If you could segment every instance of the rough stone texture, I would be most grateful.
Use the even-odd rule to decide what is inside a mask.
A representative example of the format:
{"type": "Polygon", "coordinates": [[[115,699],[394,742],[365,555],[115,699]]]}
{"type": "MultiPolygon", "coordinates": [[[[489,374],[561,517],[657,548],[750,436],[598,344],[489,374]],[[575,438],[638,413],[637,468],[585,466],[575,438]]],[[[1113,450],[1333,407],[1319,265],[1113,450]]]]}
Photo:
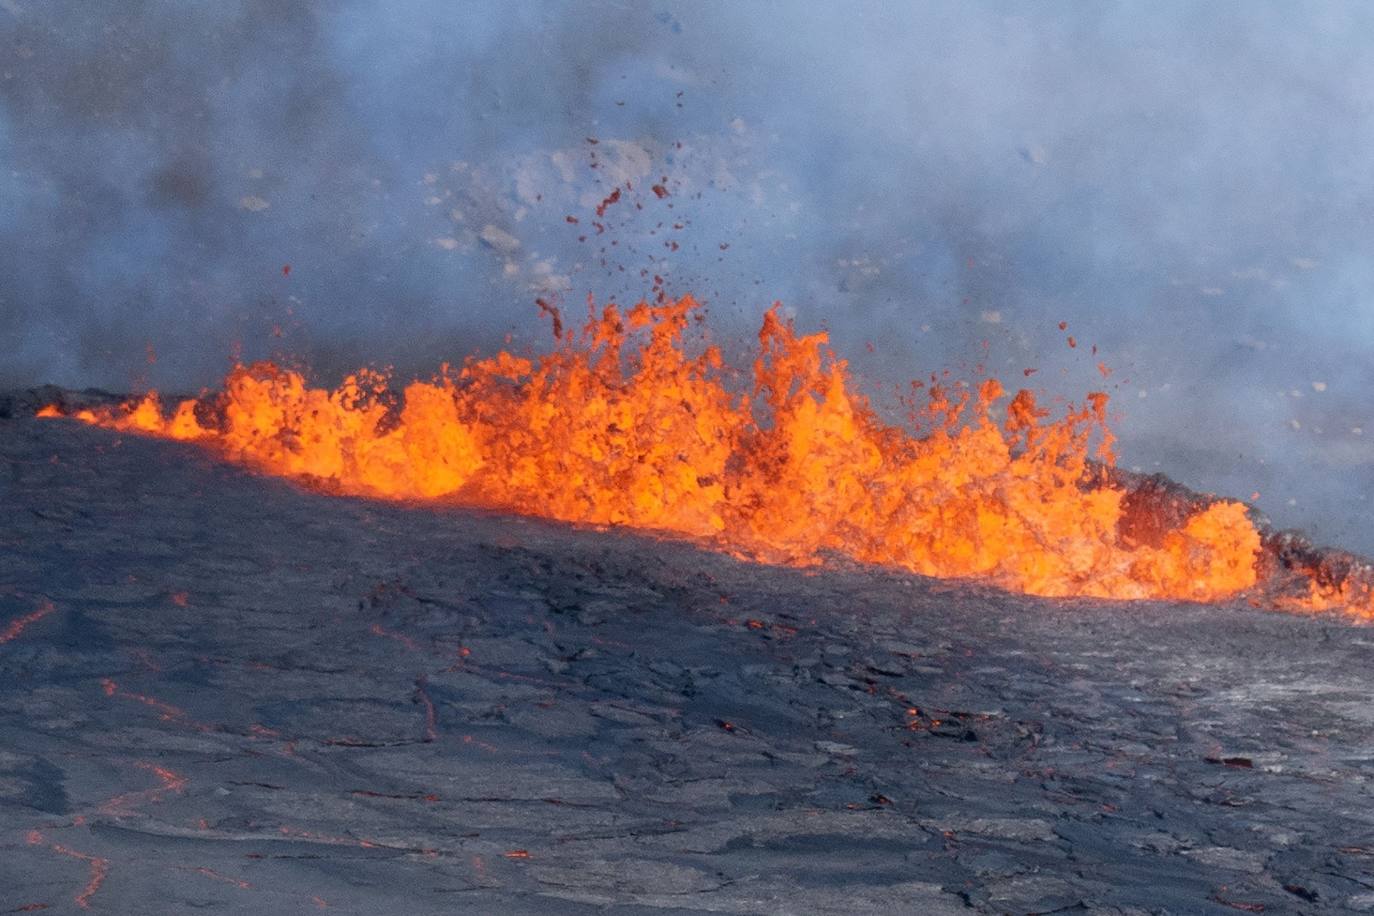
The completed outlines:
{"type": "Polygon", "coordinates": [[[1341,622],[1229,607],[1039,600],[846,565],[818,571],[758,567],[688,545],[455,509],[417,508],[327,497],[225,465],[198,449],[54,421],[0,420],[0,911],[310,913],[1201,913],[1374,912],[1374,631],[1341,622]]]}

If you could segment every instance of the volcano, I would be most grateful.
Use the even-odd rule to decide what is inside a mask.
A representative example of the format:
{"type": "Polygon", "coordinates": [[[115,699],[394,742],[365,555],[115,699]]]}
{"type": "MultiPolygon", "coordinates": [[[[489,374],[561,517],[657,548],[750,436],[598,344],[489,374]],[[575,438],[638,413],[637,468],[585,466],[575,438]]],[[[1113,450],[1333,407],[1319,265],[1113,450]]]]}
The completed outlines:
{"type": "MultiPolygon", "coordinates": [[[[4,814],[0,883],[4,911],[429,913],[1318,912],[1374,909],[1372,641],[1351,615],[1268,613],[1243,596],[1208,602],[1028,596],[974,580],[941,580],[832,553],[819,565],[759,563],[708,543],[480,508],[349,495],[261,473],[197,445],[32,415],[54,401],[70,413],[100,409],[100,396],[48,390],[10,399],[1,424],[0,801],[4,814]]],[[[1136,524],[1168,528],[1197,510],[1176,489],[1149,479],[1121,484],[1136,524]]],[[[1331,557],[1265,532],[1259,553],[1296,569],[1331,557]]]]}

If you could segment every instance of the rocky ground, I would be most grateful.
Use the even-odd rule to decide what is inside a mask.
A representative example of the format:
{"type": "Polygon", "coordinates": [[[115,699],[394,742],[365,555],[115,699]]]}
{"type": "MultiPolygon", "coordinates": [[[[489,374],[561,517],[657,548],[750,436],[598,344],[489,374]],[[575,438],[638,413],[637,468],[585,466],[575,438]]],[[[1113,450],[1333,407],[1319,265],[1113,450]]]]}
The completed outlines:
{"type": "Polygon", "coordinates": [[[1374,631],[1343,622],[1230,607],[1039,600],[839,564],[819,572],[761,567],[684,544],[487,514],[333,498],[225,465],[196,449],[18,413],[0,421],[0,912],[445,914],[452,913],[1317,913],[1374,910],[1374,631]]]}

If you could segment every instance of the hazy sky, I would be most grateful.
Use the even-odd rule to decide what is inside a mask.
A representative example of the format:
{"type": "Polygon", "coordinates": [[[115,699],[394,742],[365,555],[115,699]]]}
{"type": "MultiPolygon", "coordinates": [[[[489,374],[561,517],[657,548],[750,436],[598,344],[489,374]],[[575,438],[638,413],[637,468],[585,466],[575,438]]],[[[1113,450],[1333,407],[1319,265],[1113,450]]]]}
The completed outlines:
{"type": "Polygon", "coordinates": [[[1371,230],[1374,198],[1374,5],[1349,3],[1169,3],[455,2],[451,0],[0,0],[0,383],[194,390],[215,383],[234,355],[294,354],[326,378],[366,362],[421,374],[473,350],[546,341],[534,298],[635,300],[659,274],[673,293],[693,292],[710,304],[717,337],[744,341],[768,303],[782,298],[805,328],[828,326],[839,352],[876,385],[983,361],[1006,381],[1077,399],[1092,385],[1112,392],[1125,463],[1258,501],[1281,524],[1305,524],[1321,538],[1374,551],[1362,498],[1374,482],[1374,419],[1366,393],[1374,366],[1371,230]],[[597,217],[596,206],[622,182],[635,188],[597,217]]]}

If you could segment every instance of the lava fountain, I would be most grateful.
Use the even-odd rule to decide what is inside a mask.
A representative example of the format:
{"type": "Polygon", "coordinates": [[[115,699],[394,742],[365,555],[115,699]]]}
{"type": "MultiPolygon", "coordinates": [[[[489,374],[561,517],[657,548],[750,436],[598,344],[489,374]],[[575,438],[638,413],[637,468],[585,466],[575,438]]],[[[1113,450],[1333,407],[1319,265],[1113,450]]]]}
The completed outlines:
{"type": "Polygon", "coordinates": [[[1056,418],[1025,388],[1011,395],[993,378],[976,385],[916,382],[908,426],[881,421],[821,333],[800,335],[776,305],[764,315],[752,372],[732,371],[715,346],[689,343],[686,330],[704,315],[690,296],[622,309],[592,305],[584,328],[566,331],[552,306],[556,346],[532,360],[501,352],[392,391],[384,374],[360,370],[333,390],[309,386],[301,374],[265,361],[232,369],[221,391],[165,408],[156,391],[122,407],[80,410],[72,416],[102,426],[201,443],[261,471],[308,481],[332,492],[388,499],[459,502],[563,520],[708,539],[713,545],[766,562],[812,564],[830,553],[937,577],[981,579],[1010,590],[1043,596],[1222,601],[1243,598],[1299,611],[1343,607],[1357,617],[1374,618],[1370,588],[1353,574],[1336,581],[1313,564],[1289,563],[1283,577],[1262,529],[1244,504],[1222,499],[1194,499],[1183,512],[1143,525],[1132,519],[1131,490],[1114,467],[1104,393],[1094,392],[1056,418]]]}

